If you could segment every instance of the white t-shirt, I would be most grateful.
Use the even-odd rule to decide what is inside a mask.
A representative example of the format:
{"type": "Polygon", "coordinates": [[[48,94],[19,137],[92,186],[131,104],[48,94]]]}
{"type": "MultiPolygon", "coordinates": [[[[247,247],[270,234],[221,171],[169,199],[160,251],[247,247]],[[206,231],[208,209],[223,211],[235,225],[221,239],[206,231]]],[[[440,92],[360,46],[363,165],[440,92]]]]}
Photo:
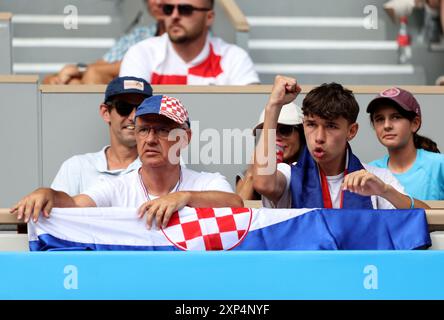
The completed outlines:
{"type": "Polygon", "coordinates": [[[98,181],[100,177],[105,176],[111,178],[115,178],[138,169],[141,165],[139,158],[138,158],[125,169],[112,170],[108,170],[108,166],[105,151],[110,146],[105,146],[101,151],[94,153],[89,153],[80,155],[76,155],[64,161],[52,183],[51,188],[56,190],[65,192],[71,196],[77,195],[92,186],[98,181]]]}
{"type": "MultiPolygon", "coordinates": [[[[138,169],[128,174],[115,179],[109,179],[105,178],[84,192],[83,193],[91,198],[95,203],[97,207],[138,207],[148,200],[145,194],[144,188],[140,181],[138,169]]],[[[175,191],[217,191],[234,192],[224,176],[218,173],[197,172],[186,168],[182,166],[181,171],[182,177],[179,183],[172,189],[175,191]]],[[[147,189],[150,200],[152,200],[158,197],[150,194],[147,189]]]]}
{"type": "MultiPolygon", "coordinates": [[[[286,177],[286,188],[282,196],[276,204],[267,198],[262,197],[263,207],[280,208],[291,208],[291,192],[290,188],[291,174],[291,166],[285,163],[279,163],[277,169],[286,177]]],[[[375,167],[365,164],[363,164],[364,169],[378,177],[385,183],[390,185],[400,192],[405,194],[403,186],[398,181],[389,170],[375,167]]],[[[327,176],[327,180],[333,207],[334,208],[340,208],[340,202],[341,186],[344,177],[344,173],[334,176],[327,176]]],[[[371,201],[374,209],[396,209],[390,202],[383,198],[378,196],[371,196],[371,201]]]]}
{"type": "Polygon", "coordinates": [[[152,85],[163,84],[219,85],[243,85],[255,83],[259,83],[259,78],[254,68],[254,65],[246,51],[235,45],[229,44],[218,38],[208,36],[204,47],[197,57],[187,64],[175,51],[166,33],[164,35],[147,39],[142,41],[131,47],[125,55],[120,68],[120,76],[133,76],[143,78],[152,85]]]}

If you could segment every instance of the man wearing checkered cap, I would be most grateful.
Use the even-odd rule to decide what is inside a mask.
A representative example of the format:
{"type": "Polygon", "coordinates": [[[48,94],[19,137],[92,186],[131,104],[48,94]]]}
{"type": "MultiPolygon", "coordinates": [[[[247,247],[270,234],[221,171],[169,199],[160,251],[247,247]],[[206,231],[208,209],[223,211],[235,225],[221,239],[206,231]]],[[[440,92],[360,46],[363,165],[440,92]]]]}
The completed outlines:
{"type": "Polygon", "coordinates": [[[99,108],[99,114],[108,127],[109,137],[109,145],[105,146],[97,152],[75,155],[64,161],[52,183],[51,188],[56,190],[63,191],[72,196],[79,194],[93,185],[102,177],[114,178],[128,173],[141,167],[138,157],[134,129],[134,117],[136,107],[142,103],[145,98],[152,96],[152,89],[149,83],[142,79],[134,77],[117,77],[110,82],[106,89],[104,99],[99,108]]]}
{"type": "Polygon", "coordinates": [[[144,100],[135,112],[135,133],[138,153],[142,164],[140,169],[115,179],[104,179],[82,193],[73,197],[65,193],[46,188],[41,188],[20,200],[10,211],[18,213],[18,219],[24,217],[26,223],[31,218],[36,222],[41,211],[48,218],[52,207],[139,207],[138,215],[140,219],[147,214],[147,227],[152,228],[154,220],[157,228],[167,225],[170,218],[174,212],[186,206],[198,208],[213,207],[242,207],[243,203],[240,197],[233,192],[231,186],[223,176],[218,173],[197,172],[180,165],[180,150],[187,146],[191,138],[190,124],[187,110],[178,99],[162,95],[157,95],[144,100]]]}

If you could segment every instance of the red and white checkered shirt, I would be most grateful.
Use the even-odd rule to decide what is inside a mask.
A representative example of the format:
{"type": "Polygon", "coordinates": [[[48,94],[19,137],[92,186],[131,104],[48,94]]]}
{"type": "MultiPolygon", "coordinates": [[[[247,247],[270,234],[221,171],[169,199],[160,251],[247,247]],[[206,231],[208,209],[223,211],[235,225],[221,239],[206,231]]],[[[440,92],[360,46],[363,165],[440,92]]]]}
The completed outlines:
{"type": "Polygon", "coordinates": [[[205,46],[198,56],[189,63],[184,62],[174,49],[169,39],[167,33],[159,37],[150,38],[140,42],[130,48],[122,61],[120,72],[120,76],[133,76],[143,78],[153,85],[160,84],[179,84],[202,85],[243,85],[255,83],[259,83],[259,79],[250,57],[244,50],[237,46],[225,42],[221,39],[208,36],[205,46]]]}

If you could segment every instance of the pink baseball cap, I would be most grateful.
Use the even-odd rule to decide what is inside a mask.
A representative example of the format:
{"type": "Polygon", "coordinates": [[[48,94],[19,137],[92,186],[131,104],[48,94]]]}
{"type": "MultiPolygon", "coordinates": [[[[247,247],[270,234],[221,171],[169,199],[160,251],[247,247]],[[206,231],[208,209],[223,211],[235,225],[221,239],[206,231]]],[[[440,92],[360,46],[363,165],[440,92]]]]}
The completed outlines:
{"type": "Polygon", "coordinates": [[[384,103],[384,102],[391,101],[395,102],[398,106],[405,110],[409,112],[413,112],[421,118],[421,109],[419,104],[413,95],[409,91],[396,87],[392,87],[381,92],[369,103],[367,109],[367,113],[371,113],[375,107],[377,107],[384,103]]]}

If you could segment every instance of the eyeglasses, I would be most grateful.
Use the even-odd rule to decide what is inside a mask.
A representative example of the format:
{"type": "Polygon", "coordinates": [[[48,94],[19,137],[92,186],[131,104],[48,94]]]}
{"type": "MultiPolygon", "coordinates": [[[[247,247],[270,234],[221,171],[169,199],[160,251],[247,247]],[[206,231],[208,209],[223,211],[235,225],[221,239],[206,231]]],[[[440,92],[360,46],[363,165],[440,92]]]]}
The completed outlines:
{"type": "Polygon", "coordinates": [[[136,134],[137,135],[142,138],[146,138],[153,129],[154,133],[154,134],[160,138],[164,139],[168,137],[171,131],[175,129],[180,129],[182,128],[174,127],[169,127],[160,125],[158,126],[136,126],[135,130],[136,134]]]}
{"type": "Polygon", "coordinates": [[[164,15],[168,16],[172,15],[177,6],[179,15],[184,16],[190,16],[192,15],[194,11],[209,11],[213,9],[209,8],[200,8],[187,4],[171,5],[173,4],[166,4],[162,5],[162,10],[164,14],[164,15]]]}
{"type": "MultiPolygon", "coordinates": [[[[297,126],[285,125],[278,125],[276,129],[276,134],[282,137],[288,137],[296,130],[297,126]]],[[[255,130],[254,135],[258,137],[261,129],[262,131],[264,127],[260,127],[255,130]]]]}
{"type": "Polygon", "coordinates": [[[110,107],[114,107],[118,114],[123,117],[127,117],[131,114],[134,109],[138,107],[138,104],[133,104],[123,101],[116,100],[118,101],[107,102],[106,105],[110,107]]]}

